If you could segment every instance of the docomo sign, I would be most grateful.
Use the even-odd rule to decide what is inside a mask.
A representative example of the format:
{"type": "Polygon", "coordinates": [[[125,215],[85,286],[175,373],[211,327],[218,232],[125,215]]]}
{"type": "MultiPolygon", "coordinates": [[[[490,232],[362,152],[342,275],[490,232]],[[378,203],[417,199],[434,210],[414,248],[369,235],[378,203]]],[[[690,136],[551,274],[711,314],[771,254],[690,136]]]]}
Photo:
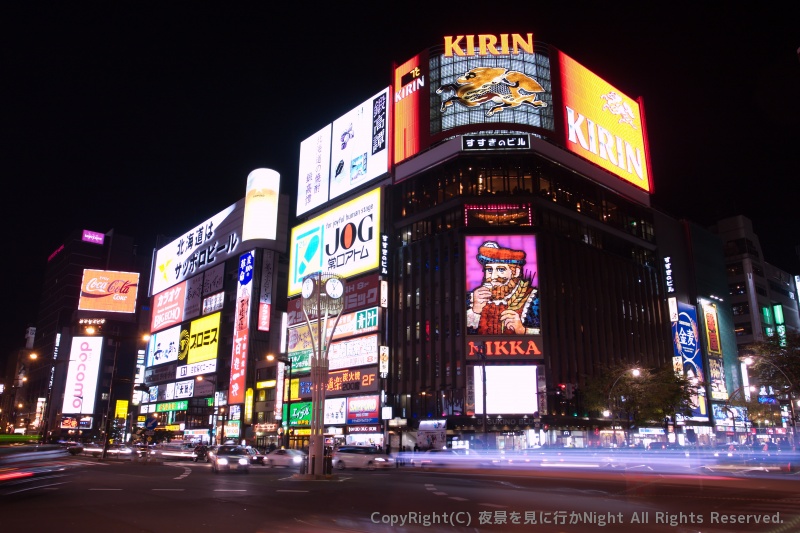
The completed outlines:
{"type": "Polygon", "coordinates": [[[134,313],[136,309],[136,303],[139,274],[135,273],[84,269],[78,310],[87,310],[113,312],[134,313]]]}
{"type": "Polygon", "coordinates": [[[98,377],[99,366],[102,353],[102,337],[87,337],[73,337],[70,355],[70,360],[65,388],[65,394],[62,409],[62,414],[93,414],[98,377]]]}

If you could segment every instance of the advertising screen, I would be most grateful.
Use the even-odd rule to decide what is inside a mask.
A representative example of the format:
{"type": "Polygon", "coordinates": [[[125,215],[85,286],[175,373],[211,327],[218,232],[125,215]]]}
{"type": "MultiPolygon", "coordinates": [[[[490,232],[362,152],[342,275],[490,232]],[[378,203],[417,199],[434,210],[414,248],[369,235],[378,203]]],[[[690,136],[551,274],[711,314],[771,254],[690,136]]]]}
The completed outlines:
{"type": "Polygon", "coordinates": [[[324,425],[340,425],[346,423],[346,410],[347,398],[342,397],[342,398],[325,399],[324,418],[324,425]]]}
{"type": "MultiPolygon", "coordinates": [[[[486,415],[532,414],[538,411],[537,392],[537,367],[533,365],[519,366],[510,366],[486,365],[486,415]]],[[[481,365],[474,365],[475,414],[483,415],[483,378],[481,365]]]]}
{"type": "Polygon", "coordinates": [[[177,361],[180,350],[181,327],[179,325],[151,335],[148,346],[146,362],[146,367],[177,361]]]}
{"type": "Polygon", "coordinates": [[[80,336],[73,338],[71,348],[62,409],[62,414],[94,414],[94,409],[99,370],[102,353],[103,337],[80,336]]]}
{"type": "Polygon", "coordinates": [[[223,263],[237,253],[241,238],[244,209],[244,198],[209,219],[199,224],[156,252],[151,294],[156,294],[200,272],[223,263]]]}
{"type": "Polygon", "coordinates": [[[389,88],[387,87],[352,110],[301,143],[298,183],[297,216],[334,199],[344,195],[356,188],[388,173],[389,167],[389,88]]]}
{"type": "Polygon", "coordinates": [[[330,168],[331,134],[332,127],[330,123],[318,132],[301,142],[300,151],[299,176],[297,206],[297,217],[325,203],[328,199],[330,168]]]}
{"type": "Polygon", "coordinates": [[[139,277],[139,273],[134,273],[85,269],[83,273],[78,309],[85,310],[126,313],[134,313],[136,309],[136,303],[139,277]]]}
{"type": "Polygon", "coordinates": [[[312,273],[323,271],[334,273],[346,278],[379,268],[380,253],[381,189],[376,188],[344,204],[293,228],[291,232],[288,296],[299,295],[303,278],[312,273]]]}
{"type": "Polygon", "coordinates": [[[255,263],[255,251],[249,251],[239,257],[237,296],[234,324],[234,339],[232,351],[230,380],[229,385],[229,403],[243,403],[245,398],[245,380],[247,369],[247,356],[249,352],[249,328],[253,295],[253,278],[255,263]]]}
{"type": "Polygon", "coordinates": [[[367,396],[360,396],[347,398],[347,424],[363,424],[378,423],[380,420],[380,399],[378,395],[369,395],[367,396]]]}
{"type": "Polygon", "coordinates": [[[387,173],[388,169],[389,87],[387,87],[332,123],[331,166],[329,197],[332,200],[347,193],[357,187],[387,173]]]}
{"type": "Polygon", "coordinates": [[[331,343],[329,347],[329,371],[337,370],[350,367],[356,367],[378,363],[378,334],[371,334],[365,336],[343,340],[331,343]]]}
{"type": "Polygon", "coordinates": [[[430,95],[427,53],[422,53],[412,58],[401,65],[395,68],[393,85],[394,99],[393,159],[396,164],[419,153],[422,148],[429,146],[428,133],[428,124],[430,119],[429,102],[430,95]]]}
{"type": "Polygon", "coordinates": [[[467,305],[466,323],[468,335],[495,336],[540,335],[539,287],[535,235],[485,236],[469,236],[465,238],[466,297],[467,305]]]}
{"type": "Polygon", "coordinates": [[[705,388],[706,376],[700,341],[696,310],[694,306],[678,301],[678,313],[677,320],[672,323],[672,334],[675,358],[674,365],[677,370],[681,370],[690,383],[696,384],[692,398],[693,409],[689,419],[695,421],[709,421],[708,405],[705,388]]]}
{"type": "Polygon", "coordinates": [[[536,53],[532,34],[468,35],[445,36],[443,53],[430,59],[429,91],[430,97],[430,129],[433,142],[435,135],[457,127],[462,128],[474,126],[473,131],[499,128],[486,128],[489,124],[508,123],[549,131],[554,129],[549,56],[545,53],[536,53]]]}
{"type": "Polygon", "coordinates": [[[191,321],[187,346],[188,352],[187,362],[190,364],[216,359],[220,340],[219,337],[220,313],[219,312],[191,321]]]}
{"type": "Polygon", "coordinates": [[[646,140],[645,124],[641,102],[632,99],[562,52],[558,52],[562,108],[558,113],[564,133],[564,144],[568,150],[594,163],[607,171],[649,193],[652,188],[646,140]]]}

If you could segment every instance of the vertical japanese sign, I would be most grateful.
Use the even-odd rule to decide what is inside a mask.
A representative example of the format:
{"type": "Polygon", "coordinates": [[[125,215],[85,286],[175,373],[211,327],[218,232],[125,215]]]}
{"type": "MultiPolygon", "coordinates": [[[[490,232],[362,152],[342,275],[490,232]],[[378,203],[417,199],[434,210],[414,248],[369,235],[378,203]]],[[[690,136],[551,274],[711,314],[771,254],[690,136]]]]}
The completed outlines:
{"type": "Polygon", "coordinates": [[[264,250],[262,258],[261,285],[258,313],[258,323],[257,327],[258,331],[270,331],[270,322],[273,288],[274,252],[270,250],[264,250]]]}
{"type": "Polygon", "coordinates": [[[234,323],[234,339],[229,390],[229,403],[243,403],[245,399],[245,382],[247,367],[248,341],[249,334],[250,304],[252,296],[254,260],[254,250],[241,255],[239,259],[236,309],[234,323]]]}
{"type": "Polygon", "coordinates": [[[675,357],[675,368],[679,369],[678,362],[682,365],[682,372],[694,387],[692,398],[692,413],[689,419],[695,421],[708,421],[709,415],[705,386],[706,379],[704,367],[703,355],[700,344],[699,329],[697,321],[697,313],[695,307],[678,301],[678,313],[677,320],[672,323],[672,333],[675,357]]]}

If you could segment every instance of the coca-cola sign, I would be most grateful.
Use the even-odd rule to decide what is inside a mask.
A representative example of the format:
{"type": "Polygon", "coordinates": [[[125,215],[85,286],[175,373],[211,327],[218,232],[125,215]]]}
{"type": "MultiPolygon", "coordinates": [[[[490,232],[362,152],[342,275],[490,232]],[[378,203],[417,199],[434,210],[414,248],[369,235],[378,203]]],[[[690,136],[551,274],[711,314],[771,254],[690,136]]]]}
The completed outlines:
{"type": "Polygon", "coordinates": [[[78,309],[83,310],[129,313],[134,313],[136,309],[136,301],[138,289],[139,273],[134,273],[85,269],[83,275],[78,309]]]}

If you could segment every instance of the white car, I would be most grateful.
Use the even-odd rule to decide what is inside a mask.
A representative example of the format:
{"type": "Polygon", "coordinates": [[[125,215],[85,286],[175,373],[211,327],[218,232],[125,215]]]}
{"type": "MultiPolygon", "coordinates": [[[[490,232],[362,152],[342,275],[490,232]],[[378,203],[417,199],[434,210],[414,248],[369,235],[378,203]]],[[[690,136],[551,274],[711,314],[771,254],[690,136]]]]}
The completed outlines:
{"type": "Polygon", "coordinates": [[[264,465],[271,467],[301,468],[306,458],[306,454],[300,450],[290,449],[275,449],[267,454],[264,459],[264,465]]]}
{"type": "Polygon", "coordinates": [[[371,446],[343,446],[334,451],[332,461],[333,467],[339,470],[343,470],[347,468],[353,468],[373,470],[380,468],[385,468],[394,467],[394,460],[377,447],[371,446]]]}
{"type": "MultiPolygon", "coordinates": [[[[106,456],[108,457],[131,458],[135,453],[138,457],[142,455],[139,451],[124,445],[117,445],[111,444],[106,451],[106,456]]],[[[96,457],[101,457],[103,453],[103,444],[90,444],[83,446],[82,453],[96,457]]]]}

